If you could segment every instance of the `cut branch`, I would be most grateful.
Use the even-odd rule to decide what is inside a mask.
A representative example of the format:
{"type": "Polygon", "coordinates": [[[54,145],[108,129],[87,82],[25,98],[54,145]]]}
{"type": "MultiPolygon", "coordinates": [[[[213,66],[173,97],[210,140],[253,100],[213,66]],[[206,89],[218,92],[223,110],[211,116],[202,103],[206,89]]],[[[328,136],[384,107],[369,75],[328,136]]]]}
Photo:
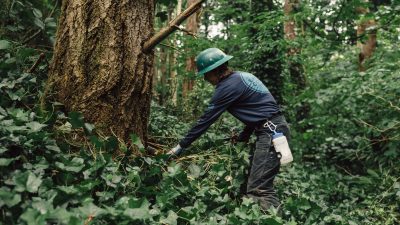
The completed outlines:
{"type": "Polygon", "coordinates": [[[190,6],[173,20],[169,22],[168,26],[159,31],[159,32],[144,43],[143,48],[143,52],[147,53],[151,51],[155,46],[167,37],[173,32],[178,29],[179,25],[186,19],[194,13],[201,8],[201,4],[207,0],[198,0],[198,1],[194,3],[190,6]]]}
{"type": "Polygon", "coordinates": [[[163,44],[161,43],[160,45],[170,48],[181,53],[183,52],[181,51],[177,48],[173,46],[165,44],[163,44]]]}
{"type": "Polygon", "coordinates": [[[198,38],[197,34],[194,33],[189,31],[189,30],[186,29],[182,27],[178,26],[176,26],[177,29],[187,34],[188,35],[193,36],[196,40],[198,38]]]}

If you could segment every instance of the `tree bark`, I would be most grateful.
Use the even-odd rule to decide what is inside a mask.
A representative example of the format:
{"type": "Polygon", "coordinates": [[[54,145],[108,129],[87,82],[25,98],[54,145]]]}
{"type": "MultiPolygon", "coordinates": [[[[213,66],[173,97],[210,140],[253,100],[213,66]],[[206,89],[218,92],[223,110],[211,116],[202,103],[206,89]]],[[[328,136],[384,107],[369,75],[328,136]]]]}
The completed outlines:
{"type": "Polygon", "coordinates": [[[283,56],[285,53],[281,51],[280,47],[273,42],[280,42],[284,37],[284,27],[277,23],[276,24],[265,29],[256,25],[259,21],[259,16],[268,11],[277,11],[281,9],[281,4],[276,3],[272,0],[267,0],[265,1],[251,1],[249,7],[251,10],[248,18],[251,25],[246,28],[251,45],[250,48],[259,49],[250,56],[252,59],[249,69],[252,73],[263,81],[279,104],[284,104],[283,91],[285,82],[283,76],[282,77],[283,67],[286,62],[283,56]],[[266,41],[271,43],[266,45],[266,41]],[[266,46],[262,48],[258,46],[266,46]]]}
{"type": "MultiPolygon", "coordinates": [[[[359,59],[359,71],[365,71],[366,69],[365,61],[371,57],[377,45],[377,32],[375,29],[368,31],[368,29],[376,26],[376,22],[374,19],[364,20],[359,23],[357,27],[357,36],[359,37],[363,35],[367,37],[365,43],[359,40],[356,45],[360,48],[359,59]]],[[[370,11],[369,10],[368,8],[358,8],[357,10],[359,14],[366,14],[370,11]]]]}
{"type": "Polygon", "coordinates": [[[160,66],[159,64],[160,70],[160,74],[159,91],[160,89],[159,98],[159,105],[164,105],[166,101],[167,97],[168,88],[167,85],[167,80],[169,75],[168,73],[169,71],[167,67],[169,58],[167,49],[165,47],[161,47],[160,50],[159,58],[160,60],[160,66]]]}
{"type": "MultiPolygon", "coordinates": [[[[198,33],[199,23],[199,11],[196,11],[198,12],[194,14],[188,18],[186,26],[186,30],[193,34],[197,34],[198,33]]],[[[195,86],[195,81],[194,79],[189,77],[185,77],[183,82],[182,89],[182,95],[185,99],[189,91],[193,90],[194,84],[195,86]]],[[[195,56],[191,56],[186,59],[186,71],[190,72],[194,72],[196,71],[195,56]]],[[[187,5],[189,6],[195,3],[197,1],[193,0],[188,0],[187,5]]]]}
{"type": "Polygon", "coordinates": [[[141,45],[152,36],[154,19],[154,0],[115,1],[107,0],[76,0],[72,1],[63,1],[53,58],[49,73],[49,82],[57,100],[64,104],[67,111],[81,111],[88,122],[94,123],[96,127],[107,135],[115,134],[122,139],[127,140],[131,131],[141,137],[142,141],[146,141],[153,73],[153,52],[144,55],[141,45]]]}
{"type": "MultiPolygon", "coordinates": [[[[172,103],[175,105],[177,105],[177,91],[178,87],[177,72],[177,55],[174,49],[171,53],[171,61],[170,59],[171,67],[171,78],[170,76],[171,82],[171,87],[172,103]]],[[[176,15],[177,15],[181,14],[182,10],[182,0],[178,0],[176,10],[176,15]]],[[[175,47],[176,45],[177,39],[176,34],[175,34],[171,42],[172,42],[172,46],[175,47]]]]}
{"type": "MultiPolygon", "coordinates": [[[[287,56],[288,54],[288,62],[290,78],[294,85],[294,91],[293,89],[295,95],[299,95],[307,86],[306,79],[302,65],[299,61],[296,60],[296,56],[299,54],[301,49],[292,47],[288,49],[287,56]]],[[[284,31],[285,37],[288,41],[292,41],[296,39],[296,32],[295,30],[296,26],[295,22],[290,15],[293,13],[293,7],[298,4],[300,4],[298,0],[285,0],[284,8],[284,12],[286,19],[284,23],[284,31]]],[[[300,107],[296,111],[296,119],[301,120],[307,117],[309,113],[310,109],[309,104],[302,102],[300,107]]]]}

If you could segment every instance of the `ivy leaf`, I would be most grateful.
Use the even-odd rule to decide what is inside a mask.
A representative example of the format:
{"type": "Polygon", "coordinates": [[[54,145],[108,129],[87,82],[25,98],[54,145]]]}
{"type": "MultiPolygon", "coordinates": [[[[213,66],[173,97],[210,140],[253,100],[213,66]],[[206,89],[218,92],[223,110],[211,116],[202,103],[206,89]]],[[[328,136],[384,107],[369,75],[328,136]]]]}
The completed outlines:
{"type": "Polygon", "coordinates": [[[240,208],[235,208],[234,215],[244,220],[250,219],[250,215],[248,215],[246,211],[244,209],[240,208]]]}
{"type": "Polygon", "coordinates": [[[68,224],[68,222],[72,214],[65,209],[66,208],[57,207],[56,209],[50,212],[49,213],[48,219],[52,219],[61,222],[61,224],[68,224]]]}
{"type": "Polygon", "coordinates": [[[198,178],[199,177],[201,172],[201,168],[195,164],[191,164],[189,167],[190,175],[190,177],[194,178],[198,178]]]}
{"type": "Polygon", "coordinates": [[[29,114],[28,112],[24,112],[24,111],[20,109],[16,109],[12,108],[13,109],[8,109],[8,113],[17,120],[19,121],[28,122],[29,120],[29,114]]]}
{"type": "Polygon", "coordinates": [[[20,101],[25,94],[25,89],[23,88],[21,88],[16,91],[15,92],[11,91],[6,91],[6,92],[10,98],[11,100],[16,101],[16,100],[20,101]]]}
{"type": "Polygon", "coordinates": [[[37,197],[32,199],[34,200],[33,201],[32,206],[42,214],[44,214],[48,213],[48,212],[53,210],[52,198],[51,200],[47,200],[37,197]]]}
{"type": "Polygon", "coordinates": [[[101,150],[103,148],[104,144],[97,136],[93,135],[92,134],[89,138],[91,142],[95,147],[96,149],[101,150]]]}
{"type": "Polygon", "coordinates": [[[93,130],[95,127],[93,124],[88,123],[84,123],[84,127],[85,131],[89,134],[91,134],[93,130]]]}
{"type": "Polygon", "coordinates": [[[1,115],[7,116],[7,113],[5,109],[0,106],[0,114],[3,114],[1,115]]]}
{"type": "Polygon", "coordinates": [[[151,218],[152,216],[149,208],[150,204],[147,199],[130,199],[129,202],[129,207],[132,207],[127,209],[126,209],[123,214],[126,216],[130,217],[132,219],[136,219],[145,220],[151,218]]]}
{"type": "Polygon", "coordinates": [[[5,40],[0,40],[0,50],[8,49],[11,48],[11,45],[9,41],[5,40]]]}
{"type": "Polygon", "coordinates": [[[176,176],[182,172],[181,167],[179,164],[173,164],[167,168],[168,172],[168,176],[173,177],[175,177],[176,176]]]}
{"type": "Polygon", "coordinates": [[[43,128],[47,126],[46,124],[42,124],[38,122],[34,121],[32,122],[30,122],[25,125],[29,128],[30,128],[30,131],[33,132],[37,132],[41,130],[43,128]]]}
{"type": "Polygon", "coordinates": [[[79,190],[73,186],[60,186],[58,187],[57,188],[57,189],[67,194],[71,194],[70,195],[79,193],[79,190]]]}
{"type": "Polygon", "coordinates": [[[267,218],[263,220],[264,225],[265,224],[272,225],[282,225],[282,223],[273,218],[267,218]]]}
{"type": "Polygon", "coordinates": [[[178,217],[176,213],[171,210],[170,211],[169,209],[167,218],[162,218],[160,221],[160,223],[164,224],[175,225],[177,224],[177,219],[178,217]]]}
{"type": "Polygon", "coordinates": [[[8,151],[9,150],[5,147],[0,147],[0,154],[2,154],[8,151]]]}
{"type": "Polygon", "coordinates": [[[83,213],[83,216],[84,214],[86,218],[90,216],[92,217],[96,217],[100,215],[106,214],[106,210],[103,209],[95,205],[91,202],[89,203],[87,203],[83,206],[78,208],[81,213],[83,213]]]}
{"type": "Polygon", "coordinates": [[[42,182],[42,179],[40,177],[36,177],[34,173],[29,172],[28,180],[27,181],[26,185],[26,189],[28,192],[35,193],[39,190],[38,189],[42,182]]]}
{"type": "Polygon", "coordinates": [[[54,145],[46,145],[46,148],[52,151],[59,152],[57,153],[61,152],[60,148],[58,146],[54,145]]]}
{"type": "Polygon", "coordinates": [[[65,164],[61,162],[56,162],[55,165],[61,169],[66,171],[73,172],[77,172],[81,171],[84,166],[84,160],[81,158],[75,157],[69,162],[65,162],[65,164]]]}
{"type": "Polygon", "coordinates": [[[115,150],[117,147],[118,149],[118,139],[114,136],[110,136],[112,137],[108,137],[105,144],[105,148],[110,151],[115,150]]]}
{"type": "Polygon", "coordinates": [[[13,175],[13,183],[15,186],[14,190],[18,192],[22,192],[26,190],[26,185],[29,174],[28,171],[22,173],[19,171],[18,171],[14,174],[13,175]]]}
{"type": "Polygon", "coordinates": [[[20,216],[20,218],[27,223],[26,224],[30,225],[45,224],[45,215],[41,215],[39,211],[35,209],[29,208],[20,216]]]}
{"type": "Polygon", "coordinates": [[[84,118],[82,114],[78,112],[70,112],[69,115],[69,121],[72,126],[72,128],[75,128],[73,129],[84,127],[84,118]]]}
{"type": "Polygon", "coordinates": [[[3,205],[7,205],[10,208],[21,202],[21,198],[20,194],[14,193],[8,188],[6,187],[1,187],[0,190],[0,209],[3,205]]]}
{"type": "Polygon", "coordinates": [[[0,158],[0,166],[5,166],[5,167],[7,166],[12,162],[19,158],[19,157],[15,158],[10,158],[12,159],[8,158],[0,158]]]}
{"type": "Polygon", "coordinates": [[[132,144],[136,145],[139,149],[140,150],[143,152],[144,150],[144,146],[141,141],[139,137],[135,134],[132,133],[131,135],[130,133],[130,137],[132,144]]]}

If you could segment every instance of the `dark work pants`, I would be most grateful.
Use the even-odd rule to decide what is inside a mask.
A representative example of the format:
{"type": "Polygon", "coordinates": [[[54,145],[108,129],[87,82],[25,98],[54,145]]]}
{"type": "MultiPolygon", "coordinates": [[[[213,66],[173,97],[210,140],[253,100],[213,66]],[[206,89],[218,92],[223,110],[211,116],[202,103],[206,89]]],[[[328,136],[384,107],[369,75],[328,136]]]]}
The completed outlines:
{"type": "MultiPolygon", "coordinates": [[[[251,156],[251,162],[249,174],[247,182],[247,188],[246,192],[247,196],[252,198],[256,202],[265,210],[273,206],[277,209],[280,204],[279,199],[274,189],[273,184],[275,176],[278,174],[280,167],[280,157],[276,152],[272,144],[272,137],[273,133],[267,128],[260,126],[255,129],[255,134],[257,137],[256,144],[254,152],[251,156]]],[[[272,119],[271,120],[277,127],[276,131],[284,133],[289,142],[290,136],[289,128],[284,116],[279,116],[272,119]]]]}

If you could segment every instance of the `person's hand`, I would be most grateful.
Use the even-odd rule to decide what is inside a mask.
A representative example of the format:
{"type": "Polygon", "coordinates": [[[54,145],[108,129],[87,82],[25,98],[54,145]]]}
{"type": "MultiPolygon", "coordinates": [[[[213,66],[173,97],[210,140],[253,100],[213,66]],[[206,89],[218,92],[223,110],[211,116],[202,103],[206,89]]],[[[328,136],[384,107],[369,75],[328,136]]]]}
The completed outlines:
{"type": "Polygon", "coordinates": [[[176,156],[177,156],[184,150],[179,144],[173,148],[169,151],[168,150],[167,155],[171,156],[169,157],[176,156]]]}

